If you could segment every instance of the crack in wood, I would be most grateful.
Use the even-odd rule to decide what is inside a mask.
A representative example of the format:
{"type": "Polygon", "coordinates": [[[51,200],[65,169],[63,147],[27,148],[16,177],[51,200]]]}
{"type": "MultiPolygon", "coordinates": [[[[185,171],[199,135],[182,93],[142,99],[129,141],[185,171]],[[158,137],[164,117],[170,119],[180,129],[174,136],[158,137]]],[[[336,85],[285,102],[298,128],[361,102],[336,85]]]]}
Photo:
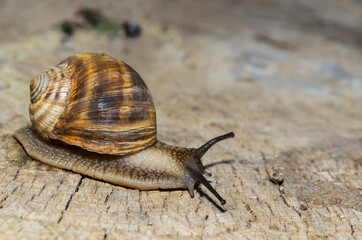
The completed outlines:
{"type": "Polygon", "coordinates": [[[200,201],[198,201],[197,205],[194,211],[195,213],[199,213],[198,212],[202,203],[202,198],[200,198],[200,201]]]}
{"type": "Polygon", "coordinates": [[[63,180],[60,180],[59,185],[57,185],[56,189],[59,190],[59,189],[63,183],[63,180]]]}
{"type": "MultiPolygon", "coordinates": [[[[14,194],[15,192],[19,187],[20,186],[16,186],[11,192],[11,194],[14,194]]],[[[21,183],[21,185],[22,185],[22,184],[21,183]]]]}
{"type": "Polygon", "coordinates": [[[8,197],[8,194],[4,194],[6,195],[0,200],[0,209],[3,208],[3,204],[2,203],[6,201],[8,197]]]}
{"type": "Polygon", "coordinates": [[[103,240],[107,239],[108,235],[107,231],[105,231],[103,238],[103,240]]]}
{"type": "Polygon", "coordinates": [[[140,190],[138,196],[138,201],[140,209],[140,214],[142,214],[143,210],[143,206],[141,202],[142,197],[142,193],[140,190]]]}
{"type": "Polygon", "coordinates": [[[64,214],[65,210],[66,212],[75,194],[78,192],[83,180],[86,177],[82,176],[81,177],[74,191],[70,196],[68,200],[64,209],[63,211],[62,209],[61,215],[57,222],[58,223],[60,223],[62,221],[64,214]]]}
{"type": "Polygon", "coordinates": [[[19,168],[14,176],[5,186],[6,187],[11,183],[17,179],[19,175],[20,170],[19,168]]]}
{"type": "Polygon", "coordinates": [[[300,218],[301,216],[301,212],[297,211],[293,205],[292,209],[297,213],[300,218]]]}
{"type": "Polygon", "coordinates": [[[285,198],[283,194],[280,194],[280,196],[282,199],[284,204],[289,208],[290,208],[290,206],[286,199],[285,198]]]}
{"type": "Polygon", "coordinates": [[[355,232],[354,227],[351,223],[350,225],[351,231],[351,236],[353,236],[355,232]]]}
{"type": "Polygon", "coordinates": [[[245,205],[246,210],[250,212],[253,217],[253,220],[255,221],[259,220],[258,219],[256,215],[252,209],[251,208],[249,204],[245,202],[242,203],[245,205]]]}
{"type": "Polygon", "coordinates": [[[39,191],[38,195],[39,197],[47,185],[46,183],[45,183],[40,191],[39,191]]]}
{"type": "Polygon", "coordinates": [[[16,180],[18,177],[20,170],[19,168],[16,173],[11,181],[11,182],[16,180]]]}
{"type": "Polygon", "coordinates": [[[109,194],[108,193],[105,199],[104,203],[107,204],[108,201],[110,196],[113,194],[113,188],[109,194]]]}
{"type": "Polygon", "coordinates": [[[268,202],[265,202],[269,209],[272,215],[274,216],[274,212],[272,211],[271,207],[268,202]]]}

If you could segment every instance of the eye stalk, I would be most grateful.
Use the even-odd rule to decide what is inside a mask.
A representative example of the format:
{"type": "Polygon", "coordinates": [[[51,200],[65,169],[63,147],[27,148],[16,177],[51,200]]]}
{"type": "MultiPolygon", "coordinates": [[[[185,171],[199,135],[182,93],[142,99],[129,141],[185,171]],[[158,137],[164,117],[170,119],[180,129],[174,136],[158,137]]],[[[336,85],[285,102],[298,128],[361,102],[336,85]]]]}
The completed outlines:
{"type": "MultiPolygon", "coordinates": [[[[226,202],[217,192],[203,175],[203,173],[207,174],[208,176],[212,175],[206,172],[198,166],[197,162],[201,163],[201,159],[206,152],[215,144],[218,142],[234,137],[234,133],[230,131],[230,133],[220,136],[214,138],[210,140],[199,148],[197,150],[195,155],[195,159],[189,159],[191,160],[185,162],[185,166],[187,170],[191,172],[193,176],[203,184],[220,202],[223,206],[226,202]]],[[[189,189],[190,192],[194,189],[189,189]]]]}
{"type": "Polygon", "coordinates": [[[233,138],[235,136],[233,132],[230,132],[230,133],[216,137],[210,140],[202,146],[201,147],[197,149],[197,153],[199,157],[199,158],[203,158],[202,157],[212,146],[218,142],[231,138],[233,138]]]}

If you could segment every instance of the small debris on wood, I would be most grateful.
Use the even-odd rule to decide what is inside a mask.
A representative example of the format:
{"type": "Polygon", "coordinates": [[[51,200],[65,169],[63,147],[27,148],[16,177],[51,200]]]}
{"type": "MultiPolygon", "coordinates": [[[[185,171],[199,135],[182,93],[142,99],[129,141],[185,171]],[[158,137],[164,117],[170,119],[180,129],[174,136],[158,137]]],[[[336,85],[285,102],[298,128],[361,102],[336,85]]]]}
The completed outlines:
{"type": "Polygon", "coordinates": [[[300,208],[299,206],[300,210],[304,211],[308,210],[308,207],[303,204],[300,204],[300,208]]]}
{"type": "Polygon", "coordinates": [[[61,23],[60,27],[62,32],[64,36],[63,35],[62,42],[65,42],[69,40],[74,33],[75,26],[74,25],[71,21],[65,20],[61,23]]]}
{"type": "Polygon", "coordinates": [[[105,19],[101,13],[98,9],[95,9],[84,7],[79,9],[76,12],[77,15],[80,16],[91,25],[95,26],[105,21],[105,19]]]}
{"type": "Polygon", "coordinates": [[[279,190],[282,195],[283,194],[285,193],[284,188],[281,184],[279,187],[279,190]]]}
{"type": "Polygon", "coordinates": [[[141,33],[141,29],[139,25],[133,22],[127,21],[123,23],[123,27],[126,33],[126,36],[129,37],[138,37],[141,33]]]}
{"type": "Polygon", "coordinates": [[[88,8],[84,7],[86,8],[81,8],[76,11],[77,15],[83,18],[83,20],[97,31],[102,33],[107,32],[113,32],[112,36],[117,35],[115,34],[119,29],[119,24],[108,20],[104,16],[101,11],[97,9],[88,8]]]}
{"type": "Polygon", "coordinates": [[[61,29],[64,34],[68,36],[69,36],[73,35],[74,31],[74,24],[71,22],[67,20],[64,20],[61,24],[61,29]]]}
{"type": "Polygon", "coordinates": [[[282,184],[284,180],[284,176],[282,172],[278,169],[274,167],[267,165],[266,167],[266,171],[269,177],[270,181],[276,184],[280,185],[282,184]]]}
{"type": "Polygon", "coordinates": [[[93,29],[101,33],[107,33],[108,37],[113,37],[118,35],[119,31],[123,29],[125,32],[126,36],[131,38],[140,36],[141,32],[141,27],[137,24],[130,21],[126,21],[122,24],[108,20],[103,14],[100,10],[86,7],[82,7],[76,11],[76,15],[80,17],[80,19],[70,20],[63,20],[61,24],[60,23],[60,28],[64,35],[63,42],[68,40],[73,35],[75,31],[82,28],[89,29],[89,25],[93,29]]]}
{"type": "Polygon", "coordinates": [[[251,195],[249,198],[249,199],[256,200],[258,199],[258,196],[254,195],[251,195]]]}

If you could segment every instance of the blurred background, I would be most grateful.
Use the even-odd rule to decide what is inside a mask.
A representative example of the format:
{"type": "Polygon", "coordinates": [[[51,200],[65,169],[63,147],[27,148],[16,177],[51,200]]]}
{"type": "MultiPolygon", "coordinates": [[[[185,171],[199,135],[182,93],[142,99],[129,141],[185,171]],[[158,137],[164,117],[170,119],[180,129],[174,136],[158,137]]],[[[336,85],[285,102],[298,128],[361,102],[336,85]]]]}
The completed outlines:
{"type": "MultiPolygon", "coordinates": [[[[359,230],[361,207],[360,199],[362,150],[362,0],[199,0],[99,1],[51,0],[47,1],[23,0],[0,0],[0,131],[3,145],[0,149],[3,155],[1,166],[16,173],[20,163],[12,163],[12,159],[26,159],[10,134],[28,123],[29,81],[33,76],[74,54],[89,52],[102,52],[125,61],[139,73],[151,90],[156,107],[159,139],[172,144],[194,147],[215,136],[231,131],[235,132],[236,138],[215,147],[205,158],[205,164],[230,160],[228,164],[219,164],[212,168],[216,187],[227,200],[229,211],[222,213],[204,197],[201,204],[182,191],[140,193],[129,189],[112,201],[115,207],[125,197],[136,210],[116,209],[114,214],[95,215],[105,201],[101,195],[96,210],[91,208],[88,201],[96,199],[90,192],[83,193],[86,199],[74,197],[68,211],[79,217],[64,217],[60,229],[56,225],[52,231],[68,230],[68,224],[95,229],[100,225],[108,231],[114,228],[121,231],[146,233],[148,228],[155,235],[206,236],[235,232],[255,227],[260,234],[281,232],[313,234],[353,234],[359,230]],[[286,190],[283,200],[279,191],[273,192],[265,180],[265,164],[272,164],[284,170],[286,190]],[[158,205],[161,217],[153,215],[144,217],[138,214],[139,202],[144,202],[143,209],[153,213],[158,205]],[[298,207],[302,203],[314,210],[310,215],[303,215],[298,207]],[[169,211],[161,207],[166,195],[167,202],[179,204],[169,211]],[[187,218],[172,219],[176,210],[187,218]],[[345,215],[349,222],[342,222],[338,216],[345,215]],[[329,212],[324,206],[339,206],[329,212]],[[358,215],[351,214],[350,209],[357,209],[358,215]],[[127,221],[125,214],[134,216],[127,221]],[[206,213],[210,218],[205,226],[206,213]],[[202,210],[189,212],[189,208],[202,210]]],[[[0,201],[0,214],[15,216],[17,222],[24,213],[32,221],[43,219],[56,224],[63,209],[43,211],[37,204],[32,205],[30,191],[25,189],[18,199],[0,201]],[[26,209],[20,214],[16,208],[30,205],[31,211],[26,209]]],[[[57,205],[55,199],[49,198],[49,206],[57,205]]],[[[105,184],[105,189],[113,188],[119,193],[119,188],[105,184]]],[[[43,170],[40,164],[32,167],[38,171],[43,170]]],[[[37,178],[46,180],[48,172],[37,178]]],[[[64,179],[61,175],[51,175],[55,179],[64,179]]],[[[4,183],[8,193],[14,189],[4,183]]],[[[89,180],[89,187],[98,182],[89,180]]],[[[14,177],[8,174],[9,181],[14,177]]]]}
{"type": "MultiPolygon", "coordinates": [[[[250,108],[263,108],[262,114],[278,106],[296,101],[305,103],[305,97],[313,97],[312,106],[326,96],[342,98],[349,105],[360,104],[361,86],[362,5],[360,1],[353,0],[341,1],[334,0],[292,1],[237,1],[233,0],[219,1],[108,1],[11,1],[1,0],[0,11],[1,20],[0,55],[1,87],[14,86],[15,91],[10,95],[16,99],[23,98],[28,87],[26,83],[35,75],[73,54],[87,52],[103,52],[123,60],[139,72],[151,90],[158,109],[158,120],[161,128],[167,128],[162,121],[168,117],[165,112],[172,112],[172,120],[183,124],[186,120],[183,116],[188,113],[190,108],[197,112],[195,119],[204,112],[215,111],[207,106],[213,102],[213,107],[220,108],[220,115],[211,113],[216,122],[230,119],[230,113],[238,114],[238,128],[248,117],[250,108]],[[179,113],[172,111],[176,107],[187,110],[179,113]],[[282,94],[287,94],[287,100],[278,98],[282,94]]],[[[22,115],[28,104],[28,100],[17,102],[15,110],[22,115]]]]}

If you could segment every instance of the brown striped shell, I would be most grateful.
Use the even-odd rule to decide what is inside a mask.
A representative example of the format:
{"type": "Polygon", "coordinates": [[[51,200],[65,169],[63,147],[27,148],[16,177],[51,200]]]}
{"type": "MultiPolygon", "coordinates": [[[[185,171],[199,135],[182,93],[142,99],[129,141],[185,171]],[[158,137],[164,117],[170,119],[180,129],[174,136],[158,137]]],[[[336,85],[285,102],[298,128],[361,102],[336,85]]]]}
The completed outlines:
{"type": "Polygon", "coordinates": [[[156,142],[156,115],[151,93],[137,72],[123,62],[103,54],[80,54],[67,58],[54,67],[47,70],[43,73],[34,77],[31,81],[30,86],[31,101],[29,109],[32,123],[35,130],[45,139],[59,140],[68,144],[78,146],[90,151],[107,154],[125,155],[140,151],[156,142]]]}

